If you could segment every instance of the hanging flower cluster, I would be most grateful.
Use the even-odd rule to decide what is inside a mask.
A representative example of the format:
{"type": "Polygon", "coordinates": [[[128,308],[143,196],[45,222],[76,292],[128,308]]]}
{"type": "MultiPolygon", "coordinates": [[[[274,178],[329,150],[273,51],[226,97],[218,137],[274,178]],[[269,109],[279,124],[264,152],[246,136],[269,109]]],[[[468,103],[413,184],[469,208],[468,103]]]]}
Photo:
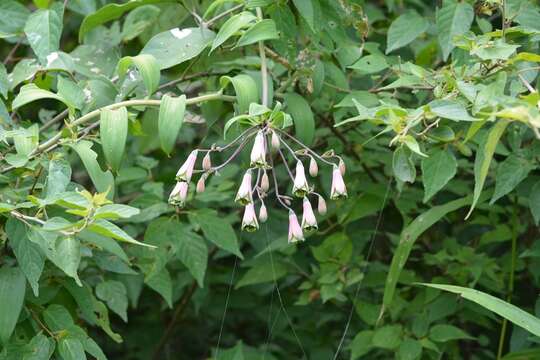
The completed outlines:
{"type": "Polygon", "coordinates": [[[250,156],[250,166],[244,174],[234,201],[245,207],[242,222],[242,230],[251,232],[259,229],[259,222],[263,223],[269,218],[265,202],[268,196],[273,193],[279,204],[289,212],[289,228],[288,239],[290,243],[304,240],[304,234],[318,230],[317,220],[310,201],[317,201],[317,212],[323,216],[326,212],[326,202],[322,195],[314,191],[314,187],[309,184],[303,163],[309,164],[308,172],[311,177],[317,177],[319,169],[318,162],[332,167],[332,175],[330,199],[335,200],[347,197],[347,190],[343,178],[345,171],[345,165],[341,157],[330,151],[320,155],[294,137],[282,129],[291,123],[289,115],[279,111],[279,105],[273,111],[259,105],[251,104],[258,107],[250,109],[250,115],[242,115],[230,120],[225,127],[226,132],[235,121],[250,126],[235,139],[223,147],[214,145],[208,149],[193,150],[176,174],[177,183],[169,196],[169,203],[182,208],[187,200],[189,185],[193,174],[201,174],[196,185],[196,192],[200,193],[205,191],[205,183],[209,176],[218,172],[238,156],[247,145],[253,143],[250,156]],[[291,196],[280,193],[275,169],[277,160],[281,160],[292,182],[291,196]],[[235,148],[230,157],[218,166],[212,166],[211,153],[224,151],[235,148]],[[301,223],[291,206],[294,198],[302,199],[302,220],[301,223]],[[195,169],[198,156],[203,154],[202,169],[195,169]],[[295,164],[293,175],[286,153],[295,164]],[[270,176],[273,180],[273,189],[271,189],[270,176]],[[255,206],[258,202],[258,215],[255,206]]]}

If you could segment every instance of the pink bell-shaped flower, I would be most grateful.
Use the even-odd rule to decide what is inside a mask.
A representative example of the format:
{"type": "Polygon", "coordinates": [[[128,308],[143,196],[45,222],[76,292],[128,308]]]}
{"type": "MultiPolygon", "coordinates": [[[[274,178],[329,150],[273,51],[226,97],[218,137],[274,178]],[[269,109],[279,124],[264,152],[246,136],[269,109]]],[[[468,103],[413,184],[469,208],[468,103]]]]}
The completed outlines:
{"type": "Polygon", "coordinates": [[[293,210],[289,210],[289,224],[288,241],[289,243],[293,243],[304,240],[303,232],[296,215],[293,210]]]}
{"type": "Polygon", "coordinates": [[[250,158],[251,162],[251,166],[257,167],[259,168],[263,168],[267,166],[266,157],[266,151],[265,136],[262,130],[259,130],[255,138],[254,143],[252,150],[250,158]]]}
{"type": "Polygon", "coordinates": [[[296,170],[294,182],[293,187],[293,194],[298,197],[304,197],[309,191],[309,186],[306,178],[305,173],[304,167],[301,161],[298,161],[296,165],[296,170]]]}
{"type": "Polygon", "coordinates": [[[311,205],[310,201],[309,201],[306,196],[303,200],[303,205],[302,226],[303,230],[308,232],[317,230],[318,226],[316,218],[311,205]]]}
{"type": "Polygon", "coordinates": [[[252,179],[251,170],[247,170],[243,177],[243,179],[236,196],[235,201],[243,205],[248,205],[246,204],[252,203],[252,179]]]}
{"type": "Polygon", "coordinates": [[[175,206],[182,207],[184,206],[187,198],[188,192],[188,183],[184,181],[181,181],[176,184],[171,193],[169,197],[169,202],[170,204],[175,206]]]}
{"type": "Polygon", "coordinates": [[[198,150],[193,150],[188,157],[182,166],[181,166],[176,175],[176,179],[177,181],[181,181],[190,182],[197,157],[198,150]]]}
{"type": "Polygon", "coordinates": [[[259,229],[259,225],[257,219],[257,217],[253,203],[249,203],[245,206],[244,217],[243,215],[242,226],[242,230],[250,232],[253,232],[259,229]]]}
{"type": "Polygon", "coordinates": [[[332,181],[330,198],[333,200],[342,199],[347,197],[347,191],[339,166],[334,165],[332,173],[332,181]]]}

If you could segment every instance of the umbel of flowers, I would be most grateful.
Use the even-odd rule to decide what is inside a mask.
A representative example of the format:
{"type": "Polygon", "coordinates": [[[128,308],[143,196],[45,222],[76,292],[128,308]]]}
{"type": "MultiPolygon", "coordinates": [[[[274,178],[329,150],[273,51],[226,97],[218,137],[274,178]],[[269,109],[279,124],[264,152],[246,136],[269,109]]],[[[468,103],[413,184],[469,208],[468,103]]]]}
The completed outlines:
{"type": "Polygon", "coordinates": [[[335,200],[347,197],[347,190],[343,178],[345,171],[345,165],[342,159],[332,151],[320,155],[294,137],[282,129],[291,124],[290,116],[280,111],[280,104],[273,110],[253,103],[249,115],[242,115],[229,120],[225,127],[225,132],[236,122],[249,127],[227,145],[221,147],[214,145],[210,148],[193,150],[177,172],[176,177],[177,182],[169,197],[169,203],[182,208],[186,202],[190,183],[194,174],[200,174],[196,187],[196,193],[205,191],[205,183],[209,176],[218,172],[237,157],[247,145],[251,145],[250,166],[244,173],[235,198],[236,202],[244,207],[242,230],[251,232],[259,229],[259,224],[267,220],[268,214],[265,202],[271,193],[278,203],[289,212],[289,223],[288,242],[304,241],[304,234],[318,230],[317,220],[311,203],[316,200],[318,213],[322,215],[326,214],[326,201],[320,193],[314,191],[314,187],[308,181],[304,165],[308,165],[308,172],[311,177],[318,177],[319,163],[332,167],[332,177],[330,193],[330,199],[335,200]],[[278,161],[283,164],[292,182],[291,196],[283,194],[279,188],[275,169],[278,161]],[[232,151],[230,157],[218,166],[212,166],[211,153],[225,151],[232,151]],[[302,201],[302,218],[301,223],[292,207],[292,201],[296,198],[302,201]],[[202,156],[201,169],[196,169],[197,158],[202,156]],[[289,165],[290,160],[294,166],[289,165]]]}

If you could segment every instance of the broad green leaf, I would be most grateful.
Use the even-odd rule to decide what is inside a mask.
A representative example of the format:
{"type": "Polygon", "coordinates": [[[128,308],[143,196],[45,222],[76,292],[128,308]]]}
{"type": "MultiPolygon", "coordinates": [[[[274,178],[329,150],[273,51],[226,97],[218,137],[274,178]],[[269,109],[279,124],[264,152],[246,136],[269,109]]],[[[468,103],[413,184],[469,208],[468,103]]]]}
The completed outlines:
{"type": "Polygon", "coordinates": [[[150,27],[158,20],[161,10],[159,7],[152,5],[145,5],[140,7],[133,10],[127,15],[123,25],[122,32],[122,37],[125,42],[132,40],[143,33],[146,29],[150,27]]]}
{"type": "Polygon", "coordinates": [[[61,96],[69,105],[70,109],[82,109],[85,104],[85,95],[83,89],[77,85],[74,81],[64,77],[58,77],[58,96],[61,96]]]}
{"type": "Polygon", "coordinates": [[[16,324],[24,302],[26,283],[25,277],[22,271],[16,267],[9,267],[5,264],[0,270],[0,304],[3,304],[0,308],[0,341],[2,344],[6,344],[11,336],[16,324]]]}
{"type": "Polygon", "coordinates": [[[88,230],[89,230],[98,234],[109,237],[132,244],[139,245],[151,248],[156,248],[154,246],[137,241],[123,230],[114,224],[106,220],[102,219],[97,219],[88,226],[88,230]]]}
{"type": "Polygon", "coordinates": [[[409,135],[406,135],[399,140],[406,145],[411,151],[423,157],[427,157],[428,156],[421,151],[419,143],[417,141],[413,136],[409,135]]]}
{"type": "Polygon", "coordinates": [[[493,196],[490,202],[491,205],[500,198],[509,193],[520,183],[524,180],[533,168],[532,164],[526,159],[514,154],[510,154],[504,161],[497,166],[495,189],[493,196]]]}
{"type": "Polygon", "coordinates": [[[287,106],[286,111],[292,116],[295,127],[295,133],[299,140],[305,144],[310,146],[313,141],[315,129],[315,124],[314,115],[308,102],[300,95],[296,93],[289,93],[284,96],[285,105],[287,106]]]}
{"type": "Polygon", "coordinates": [[[203,238],[189,231],[182,230],[184,231],[179,232],[178,253],[177,255],[181,262],[185,265],[196,280],[201,289],[204,285],[204,278],[207,266],[208,250],[203,238]]]}
{"type": "Polygon", "coordinates": [[[416,169],[411,157],[410,153],[407,149],[400,145],[394,152],[392,160],[392,167],[395,177],[401,181],[404,182],[414,183],[416,176],[416,169]]]}
{"type": "Polygon", "coordinates": [[[436,342],[445,342],[460,339],[474,339],[470,335],[458,328],[454,326],[446,324],[438,324],[430,328],[429,337],[430,339],[436,342]]]}
{"type": "Polygon", "coordinates": [[[319,5],[314,3],[319,0],[292,0],[299,13],[306,22],[312,31],[315,32],[318,26],[316,23],[316,6],[319,5]]]}
{"type": "Polygon", "coordinates": [[[193,223],[198,224],[201,228],[205,237],[220,248],[236,255],[241,258],[243,257],[240,251],[237,236],[229,222],[209,211],[199,211],[190,214],[190,221],[193,223]]]}
{"type": "Polygon", "coordinates": [[[403,230],[400,236],[400,240],[392,258],[390,268],[386,280],[382,306],[381,311],[381,318],[387,307],[391,305],[398,280],[416,240],[423,233],[447,214],[471,203],[472,198],[469,196],[464,198],[458,199],[447,203],[443,205],[433,207],[417,217],[408,225],[403,230]]]}
{"type": "Polygon", "coordinates": [[[123,57],[118,64],[118,72],[120,79],[124,79],[128,71],[130,66],[134,65],[142,76],[148,95],[149,96],[157,90],[160,82],[160,68],[156,59],[152,55],[144,54],[132,57],[130,56],[123,57]]]}
{"type": "Polygon", "coordinates": [[[422,352],[422,343],[418,340],[407,338],[403,341],[402,341],[398,349],[397,356],[398,354],[398,359],[403,360],[416,360],[421,358],[422,352]]]}
{"type": "Polygon", "coordinates": [[[59,304],[52,304],[47,307],[43,313],[43,319],[50,330],[57,332],[67,329],[73,325],[74,323],[73,319],[69,311],[63,306],[59,304]]]}
{"type": "Polygon", "coordinates": [[[357,61],[353,64],[348,67],[356,70],[359,74],[365,75],[377,73],[389,67],[385,57],[381,55],[377,54],[370,55],[364,56],[357,61]]]}
{"type": "Polygon", "coordinates": [[[374,107],[379,104],[378,97],[370,92],[366,91],[358,90],[360,91],[353,91],[349,94],[344,97],[340,102],[335,105],[336,108],[347,107],[355,107],[355,104],[359,104],[365,108],[374,107]]]}
{"type": "Polygon", "coordinates": [[[69,102],[61,96],[52,92],[40,88],[33,83],[22,86],[19,93],[13,101],[12,106],[13,110],[15,110],[22,106],[34,101],[44,99],[52,99],[60,101],[69,106],[69,102]]]}
{"type": "Polygon", "coordinates": [[[438,9],[436,21],[439,43],[442,50],[443,58],[445,62],[454,47],[454,38],[467,32],[471,27],[474,17],[474,10],[472,6],[466,2],[458,2],[454,0],[444,0],[442,8],[438,9]]]}
{"type": "Polygon", "coordinates": [[[82,285],[77,273],[81,258],[80,241],[71,235],[66,237],[61,237],[57,240],[56,249],[55,264],[70,277],[71,277],[76,281],[79,286],[83,286],[82,285]]]}
{"type": "Polygon", "coordinates": [[[125,13],[140,6],[150,4],[176,2],[173,0],[129,0],[128,2],[121,4],[117,4],[113,3],[105,5],[96,12],[85,17],[82,22],[79,29],[79,42],[83,41],[85,35],[94,28],[107,22],[120,18],[125,13]]]}
{"type": "Polygon", "coordinates": [[[38,246],[29,240],[27,233],[28,230],[26,225],[19,221],[13,218],[9,218],[5,226],[5,230],[9,238],[10,244],[17,259],[17,261],[22,271],[30,284],[36,298],[39,294],[39,279],[43,270],[45,262],[45,258],[38,246]]]}
{"type": "Polygon", "coordinates": [[[0,95],[1,95],[5,98],[7,98],[7,95],[10,88],[7,71],[4,65],[0,63],[0,95]]]}
{"type": "Polygon", "coordinates": [[[363,355],[367,354],[371,350],[372,346],[372,340],[374,332],[373,330],[365,330],[358,333],[354,338],[350,345],[351,355],[351,360],[361,359],[363,355]]]}
{"type": "Polygon", "coordinates": [[[23,360],[49,360],[54,347],[54,340],[48,338],[41,333],[39,333],[31,339],[31,340],[25,347],[25,354],[23,360]]]}
{"type": "Polygon", "coordinates": [[[64,337],[59,340],[58,345],[58,351],[64,360],[85,360],[87,359],[82,342],[78,339],[70,337],[64,337]]]}
{"type": "Polygon", "coordinates": [[[68,161],[61,159],[54,159],[49,162],[47,180],[45,188],[45,192],[46,198],[52,198],[59,194],[64,192],[71,180],[72,169],[68,161]]]}
{"type": "Polygon", "coordinates": [[[373,346],[386,349],[394,349],[398,347],[400,343],[403,330],[401,325],[386,325],[375,330],[373,335],[372,342],[373,346]]]}
{"type": "Polygon", "coordinates": [[[450,100],[434,100],[428,105],[431,112],[440,117],[456,121],[477,121],[478,119],[471,117],[467,111],[462,103],[456,101],[450,100]]]}
{"type": "Polygon", "coordinates": [[[274,282],[287,274],[287,268],[283,263],[276,261],[275,257],[266,256],[260,257],[254,262],[250,268],[240,279],[235,286],[235,289],[250,285],[259,284],[269,282],[274,282]]]}
{"type": "Polygon", "coordinates": [[[166,268],[162,268],[160,272],[147,279],[145,279],[145,283],[151,288],[160,294],[166,302],[170,309],[172,307],[172,283],[170,275],[166,268]]]}
{"type": "Polygon", "coordinates": [[[466,217],[466,219],[470,216],[480,196],[489,170],[490,165],[495,149],[509,122],[504,120],[498,120],[490,130],[488,136],[486,136],[483,142],[479,147],[476,155],[474,168],[475,180],[473,200],[469,211],[466,217]]]}
{"type": "Polygon", "coordinates": [[[485,308],[505,318],[516,325],[521,327],[536,336],[540,336],[540,319],[513,305],[500,299],[488,294],[474,289],[451,285],[422,283],[422,285],[457,294],[466,299],[472,301],[485,308]]]}
{"type": "Polygon", "coordinates": [[[426,202],[441,189],[455,176],[457,168],[457,162],[453,153],[446,149],[439,149],[427,157],[422,159],[421,165],[422,171],[422,177],[424,188],[424,197],[423,202],[426,202]]]}
{"type": "Polygon", "coordinates": [[[231,16],[220,28],[218,33],[214,39],[212,44],[211,51],[215,50],[218,47],[225,42],[234,35],[240,30],[244,28],[257,19],[255,15],[248,11],[245,11],[238,14],[231,16]]]}
{"type": "Polygon", "coordinates": [[[108,204],[98,208],[95,212],[94,218],[102,218],[113,219],[113,220],[122,218],[127,219],[140,213],[140,210],[134,207],[122,204],[108,204]]]}
{"type": "Polygon", "coordinates": [[[386,54],[387,54],[399,48],[406,46],[427,30],[429,24],[427,20],[414,11],[411,11],[401,15],[393,21],[388,30],[386,54]]]}
{"type": "Polygon", "coordinates": [[[537,225],[540,221],[540,181],[536,183],[535,183],[531,189],[528,199],[529,205],[529,207],[533,216],[535,222],[537,225]]]}
{"type": "Polygon", "coordinates": [[[159,111],[158,128],[158,132],[162,149],[167,154],[171,154],[175,146],[178,135],[183,123],[186,105],[186,96],[182,95],[178,97],[173,97],[166,95],[162,98],[159,111]]]}
{"type": "Polygon", "coordinates": [[[222,88],[226,87],[230,84],[232,84],[236,94],[236,98],[238,106],[238,112],[241,114],[248,112],[250,104],[259,102],[259,94],[257,85],[253,78],[246,74],[240,74],[233,77],[228,76],[224,76],[220,78],[220,84],[222,88]]]}
{"type": "Polygon", "coordinates": [[[0,38],[13,36],[22,34],[25,25],[28,17],[30,14],[30,10],[20,2],[13,0],[2,0],[0,3],[0,38]]]}
{"type": "Polygon", "coordinates": [[[126,107],[123,107],[115,110],[107,109],[102,110],[100,122],[100,135],[102,144],[103,152],[107,161],[113,170],[117,172],[120,167],[126,144],[128,129],[128,115],[126,107]]]}
{"type": "Polygon", "coordinates": [[[96,293],[97,297],[106,302],[107,306],[115,313],[118,315],[126,322],[128,321],[127,316],[128,299],[127,298],[127,291],[123,283],[119,281],[113,280],[108,280],[98,284],[96,287],[96,293]]]}
{"type": "Polygon", "coordinates": [[[62,30],[62,16],[63,10],[59,11],[55,11],[54,9],[40,9],[30,15],[27,21],[24,29],[28,42],[42,64],[45,65],[50,61],[48,56],[59,49],[62,30]]]}
{"type": "Polygon", "coordinates": [[[141,53],[152,55],[158,62],[161,70],[180,64],[197,56],[214,40],[215,33],[205,28],[185,28],[183,29],[175,28],[168,31],[157,34],[147,42],[141,53]]]}
{"type": "Polygon", "coordinates": [[[278,39],[279,35],[277,31],[275,22],[270,19],[265,19],[258,22],[251,27],[242,35],[238,41],[235,46],[236,47],[246,46],[257,42],[267,40],[278,39]]]}
{"type": "Polygon", "coordinates": [[[516,51],[521,45],[514,45],[506,43],[502,39],[498,39],[482,45],[478,46],[474,48],[470,51],[471,55],[476,55],[482,60],[508,60],[516,51]]]}

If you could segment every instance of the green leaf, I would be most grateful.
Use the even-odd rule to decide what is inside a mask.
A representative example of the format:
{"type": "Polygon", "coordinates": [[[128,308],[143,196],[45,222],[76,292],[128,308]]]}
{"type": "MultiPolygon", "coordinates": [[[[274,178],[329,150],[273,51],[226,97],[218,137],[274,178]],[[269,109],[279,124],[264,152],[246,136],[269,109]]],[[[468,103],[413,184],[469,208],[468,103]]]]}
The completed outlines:
{"type": "Polygon", "coordinates": [[[250,268],[235,285],[235,289],[250,285],[259,284],[269,282],[273,282],[287,274],[287,269],[285,265],[278,261],[275,261],[275,257],[266,256],[260,257],[254,262],[250,268]]]}
{"type": "Polygon", "coordinates": [[[56,249],[55,264],[70,277],[71,277],[76,281],[79,286],[83,286],[82,285],[77,273],[81,258],[81,253],[80,244],[79,240],[71,236],[66,237],[62,237],[57,240],[56,249]]]}
{"type": "Polygon", "coordinates": [[[73,325],[74,323],[73,319],[69,311],[63,306],[59,304],[52,304],[47,307],[43,313],[43,318],[46,324],[51,331],[58,332],[67,329],[73,325]]]}
{"type": "Polygon", "coordinates": [[[162,99],[159,111],[158,130],[161,146],[161,147],[166,154],[171,154],[176,144],[176,141],[180,130],[183,124],[186,106],[186,96],[182,95],[178,97],[172,97],[168,95],[164,95],[162,99]]]}
{"type": "Polygon", "coordinates": [[[177,28],[157,34],[148,41],[140,54],[148,54],[154,56],[159,63],[160,69],[165,69],[180,64],[197,56],[214,40],[215,33],[205,28],[186,28],[182,29],[177,28]]]}
{"type": "Polygon", "coordinates": [[[389,67],[385,57],[381,55],[377,54],[370,55],[364,56],[357,61],[353,64],[348,67],[355,70],[359,73],[363,75],[375,74],[389,67]]]}
{"type": "Polygon", "coordinates": [[[242,114],[249,112],[249,107],[251,103],[259,103],[259,93],[257,85],[253,78],[246,74],[240,74],[233,77],[228,76],[224,76],[220,78],[220,84],[222,88],[226,88],[230,84],[232,84],[236,94],[236,99],[238,106],[238,112],[242,114]]]}
{"type": "Polygon", "coordinates": [[[0,3],[0,37],[8,37],[17,35],[22,33],[28,17],[30,13],[29,9],[21,3],[17,1],[13,0],[2,0],[0,3]]]}
{"type": "Polygon", "coordinates": [[[240,47],[245,46],[261,41],[267,40],[278,39],[279,38],[279,34],[276,28],[276,25],[274,21],[270,19],[265,19],[258,22],[248,29],[240,38],[234,47],[240,47]]]}
{"type": "Polygon", "coordinates": [[[26,23],[24,30],[28,42],[42,64],[45,65],[50,61],[49,55],[59,50],[61,34],[62,32],[62,15],[63,11],[56,11],[53,9],[40,9],[30,15],[26,23]]]}
{"type": "Polygon", "coordinates": [[[52,198],[59,194],[64,192],[70,182],[71,178],[72,171],[69,162],[63,159],[54,159],[49,162],[47,180],[45,188],[45,194],[46,198],[52,198]]]}
{"type": "Polygon", "coordinates": [[[509,122],[502,120],[498,120],[490,130],[488,134],[480,145],[477,151],[474,168],[475,182],[473,200],[469,211],[466,217],[466,219],[470,216],[480,196],[489,170],[490,165],[495,149],[509,122]]]}
{"type": "Polygon", "coordinates": [[[201,228],[205,237],[220,248],[234,254],[243,259],[243,257],[240,251],[237,236],[229,222],[209,211],[199,211],[190,214],[190,221],[199,225],[201,228]]]}
{"type": "Polygon", "coordinates": [[[421,285],[458,294],[465,299],[472,301],[485,308],[505,318],[516,325],[521,327],[536,336],[540,336],[540,319],[513,305],[486,293],[474,289],[457,286],[441,284],[435,284],[421,283],[421,285]]]}
{"type": "Polygon", "coordinates": [[[373,346],[386,349],[394,349],[398,347],[401,341],[402,332],[403,330],[401,325],[388,325],[379,328],[375,331],[372,340],[373,346]]]}
{"type": "Polygon", "coordinates": [[[25,277],[22,271],[16,267],[11,268],[4,265],[0,270],[0,304],[2,304],[0,308],[0,340],[2,344],[6,344],[11,336],[16,324],[24,302],[26,283],[25,277]]]}
{"type": "Polygon", "coordinates": [[[397,354],[399,360],[416,360],[421,358],[422,350],[422,343],[416,339],[406,338],[400,345],[397,354]]]}
{"type": "Polygon", "coordinates": [[[186,230],[184,225],[180,231],[177,231],[178,237],[178,253],[177,255],[181,262],[185,265],[196,280],[200,288],[204,287],[204,279],[207,266],[208,250],[204,239],[190,231],[186,230]]]}
{"type": "Polygon", "coordinates": [[[40,88],[34,84],[30,83],[21,87],[19,93],[13,101],[12,105],[12,109],[15,110],[29,103],[37,100],[46,99],[52,99],[60,101],[69,106],[69,102],[61,96],[40,88]]]}
{"type": "Polygon", "coordinates": [[[114,195],[114,177],[110,171],[103,171],[97,161],[97,155],[91,148],[93,143],[89,141],[83,140],[73,144],[66,144],[75,150],[81,159],[90,177],[98,192],[107,192],[111,199],[114,195]]]}
{"type": "Polygon", "coordinates": [[[133,238],[123,230],[114,224],[110,222],[103,219],[97,219],[90,224],[87,229],[98,234],[109,237],[132,244],[139,245],[151,248],[155,248],[155,246],[143,243],[138,241],[133,238]]]}
{"type": "Polygon", "coordinates": [[[422,171],[422,178],[425,192],[423,202],[426,202],[441,189],[455,176],[457,169],[457,162],[452,152],[447,149],[439,149],[427,157],[422,159],[421,165],[422,171]]]}
{"type": "Polygon", "coordinates": [[[454,326],[446,324],[438,324],[430,328],[429,337],[430,339],[436,342],[445,342],[460,339],[474,339],[470,335],[458,328],[454,326]]]}
{"type": "Polygon", "coordinates": [[[140,213],[140,210],[134,207],[122,204],[108,204],[98,208],[95,212],[94,218],[98,219],[103,218],[111,219],[115,220],[120,218],[127,219],[140,213]]]}
{"type": "Polygon", "coordinates": [[[58,345],[58,351],[64,360],[85,360],[87,359],[82,342],[78,339],[70,337],[64,337],[59,340],[58,345]]]}
{"type": "Polygon", "coordinates": [[[470,51],[471,55],[476,55],[482,60],[508,60],[516,51],[521,45],[512,45],[505,42],[501,39],[500,39],[475,47],[470,51]]]}
{"type": "Polygon", "coordinates": [[[158,20],[161,10],[159,7],[152,5],[145,5],[140,7],[133,10],[127,15],[123,25],[122,32],[122,36],[124,43],[134,39],[138,36],[142,34],[146,29],[150,27],[158,20]]]}
{"type": "Polygon", "coordinates": [[[299,13],[314,33],[316,31],[315,16],[316,9],[315,8],[314,0],[292,0],[299,13]]]}
{"type": "Polygon", "coordinates": [[[360,358],[371,350],[374,331],[370,330],[365,330],[358,333],[354,338],[350,346],[351,352],[351,360],[355,360],[360,358]]]}
{"type": "Polygon", "coordinates": [[[540,181],[535,183],[531,189],[528,199],[529,205],[530,210],[533,216],[536,225],[540,222],[540,181]]]}
{"type": "Polygon", "coordinates": [[[427,30],[429,25],[428,21],[417,13],[413,11],[411,11],[401,15],[393,21],[388,30],[386,55],[387,54],[399,48],[406,46],[427,30]]]}
{"type": "Polygon", "coordinates": [[[5,98],[7,98],[7,95],[10,88],[7,71],[4,64],[2,62],[0,65],[0,95],[1,95],[5,98]]]}
{"type": "Polygon", "coordinates": [[[416,169],[413,161],[408,150],[402,146],[399,146],[394,152],[392,162],[392,166],[395,177],[401,181],[404,182],[414,183],[416,176],[416,169]]]}
{"type": "Polygon", "coordinates": [[[445,0],[442,7],[437,13],[436,21],[439,43],[442,50],[443,58],[446,61],[454,46],[453,39],[457,36],[465,34],[471,27],[474,17],[474,9],[468,2],[458,2],[454,0],[445,0]]]}
{"type": "Polygon", "coordinates": [[[219,31],[212,43],[211,52],[225,42],[234,35],[241,29],[244,28],[257,19],[255,15],[248,11],[245,11],[238,14],[232,16],[221,26],[219,31]]]}
{"type": "Polygon", "coordinates": [[[391,305],[398,280],[416,240],[423,233],[443,217],[449,213],[467,205],[471,203],[471,197],[469,196],[464,198],[458,199],[447,203],[443,205],[433,207],[417,217],[410,224],[405,227],[401,233],[397,249],[395,250],[386,280],[383,301],[383,305],[381,309],[381,317],[385,310],[391,305]]]}
{"type": "Polygon", "coordinates": [[[70,110],[77,109],[82,109],[85,104],[85,98],[84,91],[73,81],[64,77],[58,77],[58,95],[62,97],[69,105],[70,110]]]}
{"type": "Polygon", "coordinates": [[[154,56],[146,54],[142,54],[134,57],[128,56],[121,59],[118,64],[118,73],[121,80],[125,78],[127,72],[130,66],[135,66],[141,75],[147,91],[148,96],[154,93],[158,88],[160,81],[160,68],[158,63],[154,56]]]}
{"type": "Polygon", "coordinates": [[[500,198],[509,193],[526,178],[529,173],[533,168],[532,164],[527,160],[515,154],[510,154],[504,161],[497,166],[495,189],[493,196],[490,202],[491,205],[500,198]]]}
{"type": "Polygon", "coordinates": [[[151,4],[175,2],[174,0],[129,0],[128,2],[121,4],[108,4],[99,9],[98,11],[85,17],[82,22],[79,29],[79,42],[83,43],[84,36],[90,31],[96,27],[110,21],[120,18],[125,13],[142,5],[151,4]]]}
{"type": "Polygon", "coordinates": [[[107,109],[102,110],[100,122],[100,135],[102,144],[103,152],[107,161],[113,170],[117,172],[120,167],[121,162],[125,149],[128,130],[128,115],[126,107],[123,107],[115,110],[107,109]]]}
{"type": "Polygon", "coordinates": [[[38,246],[29,240],[27,233],[28,230],[24,223],[19,221],[14,218],[10,217],[6,223],[5,230],[9,238],[10,244],[17,259],[17,262],[32,288],[33,292],[36,297],[39,295],[39,279],[43,270],[45,262],[45,258],[38,246]]]}
{"type": "Polygon", "coordinates": [[[25,354],[23,360],[49,360],[52,352],[53,352],[54,342],[41,333],[39,333],[31,339],[31,340],[25,347],[25,354]]]}
{"type": "Polygon", "coordinates": [[[128,299],[127,298],[127,291],[123,283],[119,281],[112,280],[108,280],[98,284],[96,287],[96,293],[97,297],[106,302],[107,306],[115,313],[118,315],[126,322],[128,321],[127,316],[128,299]]]}
{"type": "Polygon", "coordinates": [[[439,117],[456,121],[477,121],[478,119],[471,117],[467,111],[462,103],[456,101],[450,100],[435,100],[428,104],[430,111],[439,117]]]}
{"type": "Polygon", "coordinates": [[[151,288],[160,294],[166,302],[170,309],[172,306],[172,283],[170,275],[166,268],[162,268],[160,272],[147,279],[145,279],[145,283],[151,288]]]}
{"type": "Polygon", "coordinates": [[[293,119],[295,127],[295,133],[299,140],[305,144],[310,146],[313,141],[315,129],[315,124],[314,115],[308,102],[300,95],[296,93],[289,93],[284,95],[284,100],[287,107],[287,111],[293,119]]]}

